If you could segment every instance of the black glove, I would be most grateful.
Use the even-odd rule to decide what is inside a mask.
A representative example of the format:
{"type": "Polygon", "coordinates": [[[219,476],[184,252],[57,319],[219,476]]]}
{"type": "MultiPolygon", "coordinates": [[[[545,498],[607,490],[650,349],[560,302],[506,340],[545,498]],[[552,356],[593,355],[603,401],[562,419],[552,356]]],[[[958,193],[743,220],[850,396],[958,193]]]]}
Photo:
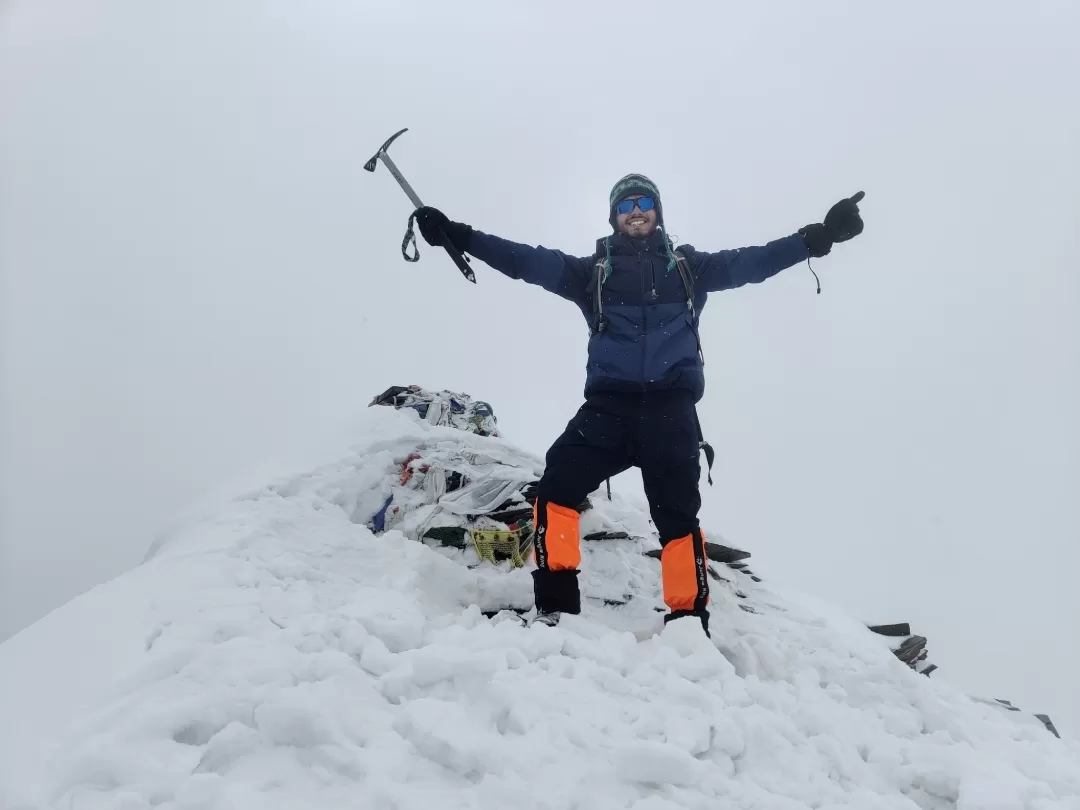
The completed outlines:
{"type": "Polygon", "coordinates": [[[803,235],[811,257],[819,257],[828,255],[834,243],[843,242],[851,239],[863,232],[864,224],[859,213],[858,204],[865,196],[865,192],[859,191],[853,197],[841,200],[829,209],[822,223],[808,225],[798,231],[803,235]]]}
{"type": "Polygon", "coordinates": [[[451,245],[461,252],[466,252],[473,230],[471,226],[449,220],[442,212],[432,207],[426,206],[417,209],[414,214],[418,226],[422,235],[429,245],[439,247],[443,245],[444,234],[451,245]]]}

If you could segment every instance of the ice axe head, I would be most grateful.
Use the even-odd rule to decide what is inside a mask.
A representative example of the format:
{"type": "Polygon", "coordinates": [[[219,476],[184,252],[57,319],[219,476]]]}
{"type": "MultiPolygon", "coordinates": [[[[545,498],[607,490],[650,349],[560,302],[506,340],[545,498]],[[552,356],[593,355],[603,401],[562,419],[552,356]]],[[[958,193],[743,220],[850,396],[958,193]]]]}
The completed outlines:
{"type": "Polygon", "coordinates": [[[374,172],[378,161],[379,157],[385,153],[393,142],[409,128],[403,128],[390,137],[380,148],[370,160],[365,164],[364,168],[370,172],[374,172]]]}

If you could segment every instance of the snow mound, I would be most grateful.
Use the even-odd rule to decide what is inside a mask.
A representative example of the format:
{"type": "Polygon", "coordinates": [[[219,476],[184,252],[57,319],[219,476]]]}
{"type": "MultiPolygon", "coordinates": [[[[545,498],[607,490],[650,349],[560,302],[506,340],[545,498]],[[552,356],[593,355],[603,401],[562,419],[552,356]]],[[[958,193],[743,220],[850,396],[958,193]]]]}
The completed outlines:
{"type": "Polygon", "coordinates": [[[625,529],[625,537],[586,543],[583,569],[584,613],[557,626],[523,626],[516,612],[532,601],[529,568],[466,559],[467,550],[432,546],[411,535],[408,520],[377,535],[369,528],[417,448],[458,449],[500,458],[533,475],[542,461],[501,439],[428,424],[414,413],[374,407],[366,417],[367,437],[339,460],[255,491],[158,541],[143,565],[85,594],[0,646],[0,807],[85,809],[190,808],[565,808],[661,810],[665,808],[824,808],[1060,810],[1080,807],[1080,743],[1057,739],[1036,719],[1007,714],[914,671],[864,625],[809,597],[778,594],[743,570],[724,568],[714,591],[711,641],[692,620],[662,626],[655,536],[640,504],[597,496],[581,520],[625,529]]]}

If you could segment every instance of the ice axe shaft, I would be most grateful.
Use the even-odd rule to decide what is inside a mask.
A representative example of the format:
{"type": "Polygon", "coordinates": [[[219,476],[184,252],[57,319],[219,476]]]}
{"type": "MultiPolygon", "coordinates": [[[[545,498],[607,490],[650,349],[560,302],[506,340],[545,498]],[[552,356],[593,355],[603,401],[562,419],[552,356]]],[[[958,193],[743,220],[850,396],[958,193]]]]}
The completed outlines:
{"type": "MultiPolygon", "coordinates": [[[[423,208],[423,203],[387,153],[389,146],[408,129],[403,128],[388,139],[363,167],[370,172],[374,172],[379,160],[383,162],[409,198],[415,208],[423,208]]],[[[445,233],[440,229],[442,236],[442,245],[467,280],[476,283],[474,274],[466,258],[452,243],[445,233]]]]}
{"type": "Polygon", "coordinates": [[[373,159],[380,159],[386,166],[401,186],[416,208],[423,207],[423,203],[387,153],[381,150],[373,159]]]}

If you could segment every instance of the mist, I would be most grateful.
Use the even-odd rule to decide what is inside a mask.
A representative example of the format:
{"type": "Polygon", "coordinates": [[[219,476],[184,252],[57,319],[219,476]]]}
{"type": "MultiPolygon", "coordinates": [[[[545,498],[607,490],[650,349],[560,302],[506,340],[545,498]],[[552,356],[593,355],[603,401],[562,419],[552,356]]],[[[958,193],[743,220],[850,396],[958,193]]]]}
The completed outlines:
{"type": "MultiPolygon", "coordinates": [[[[0,11],[0,640],[77,595],[139,564],[156,534],[195,506],[260,484],[347,430],[386,386],[412,384],[463,391],[492,403],[505,438],[541,456],[582,402],[587,328],[575,306],[473,261],[478,283],[467,283],[444,253],[421,242],[419,263],[405,263],[399,248],[411,205],[384,166],[369,174],[362,166],[391,133],[409,126],[391,154],[424,201],[483,231],[584,256],[607,231],[607,191],[622,174],[642,171],[659,185],[670,230],[701,251],[760,244],[820,220],[835,201],[864,189],[865,233],[814,263],[823,291],[803,264],[759,285],[712,295],[702,320],[707,388],[699,407],[705,435],[718,452],[711,487],[702,478],[702,526],[753,555],[754,569],[771,582],[834,602],[866,622],[908,621],[929,643],[940,676],[973,693],[1049,713],[1065,736],[1080,735],[1077,571],[1080,567],[1080,342],[1076,226],[1080,219],[1080,119],[1075,101],[1080,10],[1070,2],[873,5],[835,0],[810,4],[344,3],[9,0],[0,11]]],[[[616,492],[642,491],[634,469],[613,480],[616,492]]]]}

